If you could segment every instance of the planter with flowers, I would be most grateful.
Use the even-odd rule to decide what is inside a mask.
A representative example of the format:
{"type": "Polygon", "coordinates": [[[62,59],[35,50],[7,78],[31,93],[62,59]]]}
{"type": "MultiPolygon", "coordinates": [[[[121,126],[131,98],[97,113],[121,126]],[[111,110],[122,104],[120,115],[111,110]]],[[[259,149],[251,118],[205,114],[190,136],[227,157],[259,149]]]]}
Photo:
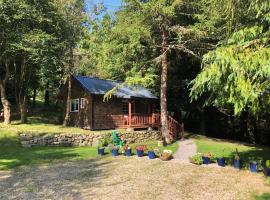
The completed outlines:
{"type": "Polygon", "coordinates": [[[119,147],[117,146],[111,146],[112,157],[113,155],[114,157],[119,155],[119,147]]]}
{"type": "Polygon", "coordinates": [[[163,150],[163,152],[160,156],[160,159],[163,161],[168,161],[168,160],[172,159],[172,151],[170,150],[163,150]]]}
{"type": "Polygon", "coordinates": [[[206,153],[204,153],[202,157],[203,163],[204,164],[210,164],[212,159],[214,158],[214,154],[210,152],[206,153]]]}
{"type": "Polygon", "coordinates": [[[254,173],[257,173],[258,171],[258,162],[256,161],[252,161],[250,164],[250,171],[254,173]]]}
{"type": "Polygon", "coordinates": [[[108,146],[108,142],[106,138],[102,138],[99,142],[98,147],[98,155],[103,155],[105,154],[104,150],[105,152],[105,147],[108,146]]]}
{"type": "Polygon", "coordinates": [[[217,157],[217,162],[218,166],[220,166],[224,167],[226,165],[226,161],[224,157],[217,157]]]}
{"type": "Polygon", "coordinates": [[[148,152],[148,155],[149,159],[155,159],[156,155],[155,150],[151,148],[148,152]]]}
{"type": "Polygon", "coordinates": [[[125,145],[124,148],[124,152],[125,156],[127,156],[128,157],[132,155],[131,147],[127,145],[125,145]]]}
{"type": "Polygon", "coordinates": [[[234,157],[233,164],[234,168],[239,169],[240,170],[242,166],[242,165],[239,153],[237,149],[236,148],[236,153],[234,157]]]}
{"type": "Polygon", "coordinates": [[[98,147],[98,155],[104,155],[105,153],[105,147],[98,147]]]}
{"type": "Polygon", "coordinates": [[[139,157],[143,157],[144,155],[144,151],[148,149],[147,148],[146,145],[140,145],[142,146],[137,146],[136,148],[137,156],[139,157]]]}

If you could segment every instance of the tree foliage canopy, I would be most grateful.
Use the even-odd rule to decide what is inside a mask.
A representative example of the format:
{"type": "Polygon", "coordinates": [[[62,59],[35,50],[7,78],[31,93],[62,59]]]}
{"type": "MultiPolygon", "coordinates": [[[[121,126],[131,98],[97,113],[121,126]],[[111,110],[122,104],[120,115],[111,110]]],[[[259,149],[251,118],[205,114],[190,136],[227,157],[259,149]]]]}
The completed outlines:
{"type": "MultiPolygon", "coordinates": [[[[270,56],[270,29],[270,1],[249,1],[248,6],[239,7],[238,10],[233,11],[237,13],[246,13],[244,23],[242,18],[232,18],[233,22],[236,20],[234,28],[235,32],[231,33],[220,42],[215,50],[204,55],[203,62],[203,68],[200,74],[192,81],[191,96],[193,100],[203,96],[206,100],[207,105],[212,104],[218,107],[232,108],[237,115],[246,110],[251,112],[256,115],[264,112],[270,101],[269,91],[270,87],[269,77],[270,73],[270,64],[269,60],[270,56]]],[[[236,4],[242,5],[247,1],[236,1],[236,4]]]]}

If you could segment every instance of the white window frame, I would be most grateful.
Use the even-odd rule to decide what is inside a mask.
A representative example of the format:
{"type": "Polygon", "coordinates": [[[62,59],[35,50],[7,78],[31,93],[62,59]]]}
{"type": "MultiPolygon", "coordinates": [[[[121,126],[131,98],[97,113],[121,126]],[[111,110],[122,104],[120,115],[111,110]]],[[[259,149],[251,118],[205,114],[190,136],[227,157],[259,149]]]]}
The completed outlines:
{"type": "Polygon", "coordinates": [[[86,100],[86,98],[81,98],[80,104],[80,108],[83,109],[85,108],[86,100]]]}
{"type": "Polygon", "coordinates": [[[78,99],[71,99],[70,102],[70,112],[79,112],[80,100],[78,99]],[[78,108],[76,110],[72,110],[72,106],[73,102],[77,102],[77,106],[74,106],[78,108]]]}

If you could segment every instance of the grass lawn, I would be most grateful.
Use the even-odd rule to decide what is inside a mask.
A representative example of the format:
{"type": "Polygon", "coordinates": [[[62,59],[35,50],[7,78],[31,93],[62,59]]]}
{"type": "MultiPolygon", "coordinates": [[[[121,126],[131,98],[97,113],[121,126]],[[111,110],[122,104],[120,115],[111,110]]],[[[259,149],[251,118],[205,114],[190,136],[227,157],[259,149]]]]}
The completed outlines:
{"type": "MultiPolygon", "coordinates": [[[[1,123],[0,124],[0,170],[4,170],[13,168],[18,166],[44,163],[48,163],[52,161],[59,160],[79,160],[93,158],[97,157],[97,147],[42,147],[22,148],[19,141],[19,134],[24,132],[29,133],[42,135],[47,134],[55,134],[64,133],[81,134],[79,133],[88,134],[98,133],[102,132],[111,134],[112,130],[96,131],[83,130],[83,129],[71,127],[64,127],[56,124],[57,120],[57,114],[52,112],[42,112],[29,117],[27,124],[20,124],[19,121],[13,121],[12,124],[7,126],[1,123]]],[[[148,149],[157,147],[157,141],[151,141],[138,144],[133,144],[131,145],[133,153],[135,153],[135,147],[139,145],[147,145],[148,149]]],[[[174,153],[177,149],[179,144],[173,144],[165,148],[172,150],[174,153]]],[[[109,150],[110,149],[106,148],[105,153],[109,156],[109,150]]],[[[162,150],[166,147],[162,147],[160,149],[162,150]]]]}
{"type": "MultiPolygon", "coordinates": [[[[44,163],[48,163],[52,161],[61,160],[79,160],[93,158],[97,157],[97,147],[42,147],[22,148],[19,141],[18,135],[15,130],[13,133],[9,128],[8,131],[0,127],[0,170],[4,170],[13,168],[18,166],[44,163]]],[[[157,141],[149,141],[151,142],[146,142],[138,144],[132,144],[131,146],[133,149],[133,153],[135,153],[135,147],[138,145],[147,145],[148,148],[153,147],[153,148],[157,147],[157,141]]],[[[178,149],[178,144],[175,143],[165,148],[171,150],[174,152],[178,149]]],[[[108,157],[109,155],[109,150],[107,147],[105,151],[108,157]]],[[[161,147],[162,151],[165,147],[161,147]]]]}
{"type": "Polygon", "coordinates": [[[255,146],[246,144],[243,144],[235,142],[227,142],[223,140],[213,139],[208,138],[204,137],[195,137],[195,142],[197,146],[197,152],[204,153],[210,152],[214,153],[215,157],[225,157],[228,162],[231,163],[234,156],[237,148],[244,165],[245,166],[249,165],[250,162],[255,161],[270,160],[270,148],[266,147],[255,146]]]}
{"type": "MultiPolygon", "coordinates": [[[[7,126],[2,123],[0,123],[0,131],[10,131],[20,133],[26,132],[28,133],[40,135],[49,134],[69,133],[76,134],[92,134],[98,132],[103,132],[105,133],[112,132],[112,130],[96,131],[85,130],[80,128],[72,127],[64,127],[60,125],[59,126],[58,120],[59,122],[59,117],[57,113],[53,112],[41,112],[39,113],[35,113],[35,115],[28,117],[28,123],[26,124],[21,124],[20,121],[14,120],[16,121],[12,121],[12,124],[7,126]]],[[[117,132],[122,131],[124,130],[118,130],[119,131],[117,132]]]]}

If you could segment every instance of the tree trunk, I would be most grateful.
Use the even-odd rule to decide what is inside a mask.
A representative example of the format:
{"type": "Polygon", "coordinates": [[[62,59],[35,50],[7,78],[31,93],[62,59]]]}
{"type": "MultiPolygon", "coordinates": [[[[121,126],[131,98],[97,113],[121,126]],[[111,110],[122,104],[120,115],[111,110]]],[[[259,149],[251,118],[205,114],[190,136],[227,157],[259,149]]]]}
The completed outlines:
{"type": "Polygon", "coordinates": [[[11,122],[11,106],[9,101],[8,100],[6,92],[6,87],[8,80],[10,76],[10,62],[8,61],[4,63],[5,65],[5,76],[3,80],[0,80],[0,86],[1,98],[1,102],[3,106],[4,114],[4,124],[10,124],[11,122]]]}
{"type": "Polygon", "coordinates": [[[200,129],[199,127],[200,134],[205,135],[206,135],[206,120],[205,111],[206,110],[202,109],[200,115],[201,113],[200,122],[200,129]]]}
{"type": "Polygon", "coordinates": [[[5,84],[4,85],[2,81],[0,81],[0,85],[1,97],[1,102],[3,106],[4,114],[4,124],[10,124],[11,122],[11,114],[10,103],[7,98],[5,84]]]}
{"type": "Polygon", "coordinates": [[[49,107],[50,102],[49,101],[50,96],[49,93],[49,83],[47,83],[46,86],[45,94],[44,105],[45,107],[49,107]]]}
{"type": "Polygon", "coordinates": [[[19,95],[18,93],[19,106],[21,118],[21,123],[26,123],[27,121],[27,88],[27,70],[26,61],[24,55],[22,55],[21,70],[20,80],[19,87],[19,95]]]}
{"type": "Polygon", "coordinates": [[[27,123],[27,103],[26,96],[25,96],[21,98],[20,101],[20,111],[21,117],[20,119],[21,123],[27,123]]]}
{"type": "Polygon", "coordinates": [[[168,66],[169,66],[167,58],[168,35],[166,30],[165,29],[164,25],[161,26],[162,42],[162,51],[161,49],[162,57],[162,67],[161,78],[160,97],[161,117],[161,131],[164,138],[166,144],[170,144],[172,141],[173,140],[169,133],[168,126],[168,120],[167,101],[167,84],[168,66]]]}
{"type": "Polygon", "coordinates": [[[67,126],[69,122],[70,116],[70,109],[71,93],[71,75],[69,75],[67,82],[68,80],[68,89],[67,94],[66,107],[65,118],[64,116],[63,126],[67,126]]]}
{"type": "Polygon", "coordinates": [[[19,83],[18,81],[20,76],[17,75],[20,74],[18,71],[17,65],[15,59],[14,61],[14,72],[15,76],[14,81],[14,91],[16,103],[16,114],[20,113],[20,108],[19,103],[20,105],[19,98],[19,94],[18,87],[19,83]]]}
{"type": "Polygon", "coordinates": [[[38,89],[34,88],[33,93],[32,103],[32,107],[35,108],[36,106],[36,96],[37,90],[38,89]]]}

